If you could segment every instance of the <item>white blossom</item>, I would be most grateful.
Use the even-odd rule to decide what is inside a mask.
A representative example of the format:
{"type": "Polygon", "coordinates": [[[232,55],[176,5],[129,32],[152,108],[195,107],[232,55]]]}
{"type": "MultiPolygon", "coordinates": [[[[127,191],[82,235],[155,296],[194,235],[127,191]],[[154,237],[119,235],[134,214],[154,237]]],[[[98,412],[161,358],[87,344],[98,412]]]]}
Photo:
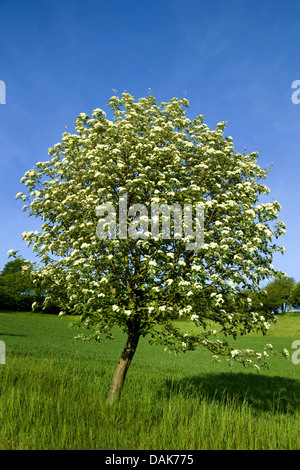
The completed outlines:
{"type": "Polygon", "coordinates": [[[234,357],[240,354],[240,351],[236,349],[231,351],[231,356],[234,357]]]}

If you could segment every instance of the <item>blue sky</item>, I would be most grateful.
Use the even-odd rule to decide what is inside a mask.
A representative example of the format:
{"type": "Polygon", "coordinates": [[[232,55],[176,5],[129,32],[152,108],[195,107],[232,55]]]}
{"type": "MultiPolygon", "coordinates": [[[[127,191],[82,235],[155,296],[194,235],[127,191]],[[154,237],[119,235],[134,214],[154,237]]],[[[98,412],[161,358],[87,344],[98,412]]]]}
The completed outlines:
{"type": "Polygon", "coordinates": [[[0,79],[6,84],[6,104],[0,104],[0,270],[6,264],[8,249],[17,249],[26,259],[35,259],[20,235],[23,231],[39,229],[40,223],[21,211],[23,203],[15,200],[15,194],[24,189],[19,179],[38,161],[48,160],[47,149],[59,141],[66,125],[72,125],[80,112],[90,113],[97,107],[105,109],[113,89],[121,93],[125,90],[137,98],[147,95],[150,88],[158,100],[166,101],[175,96],[188,98],[190,102],[189,118],[202,113],[206,123],[213,128],[220,120],[228,123],[226,134],[233,137],[237,151],[259,151],[260,157],[259,164],[264,167],[274,164],[266,182],[271,190],[270,199],[275,198],[282,206],[280,217],[287,225],[287,234],[279,239],[286,250],[285,255],[277,254],[274,259],[274,266],[300,281],[299,215],[300,189],[299,181],[300,161],[300,105],[292,104],[292,82],[300,78],[300,2],[296,0],[235,0],[221,1],[187,0],[119,1],[110,2],[99,0],[0,0],[0,79]]]}

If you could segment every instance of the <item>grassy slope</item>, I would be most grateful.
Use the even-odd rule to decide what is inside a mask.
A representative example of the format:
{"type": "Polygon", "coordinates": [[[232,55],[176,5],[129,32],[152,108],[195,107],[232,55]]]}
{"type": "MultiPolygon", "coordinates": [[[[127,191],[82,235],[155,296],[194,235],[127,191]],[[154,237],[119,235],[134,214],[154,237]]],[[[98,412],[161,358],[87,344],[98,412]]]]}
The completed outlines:
{"type": "MultiPolygon", "coordinates": [[[[0,317],[0,339],[5,340],[7,351],[7,365],[0,365],[0,417],[2,425],[0,431],[0,449],[17,448],[25,449],[94,448],[102,447],[148,449],[201,449],[300,448],[299,412],[300,404],[300,367],[279,357],[272,359],[270,369],[258,374],[238,367],[230,368],[223,363],[217,364],[212,362],[210,354],[205,351],[194,351],[178,357],[165,353],[160,346],[150,346],[143,337],[127,377],[121,403],[112,409],[107,409],[104,400],[111,375],[123,346],[125,336],[118,330],[114,342],[105,339],[99,344],[77,341],[72,338],[79,332],[77,327],[69,328],[70,320],[49,315],[1,312],[0,317]]],[[[237,346],[262,349],[266,342],[272,342],[274,347],[290,349],[293,339],[300,339],[300,316],[290,315],[280,318],[267,337],[248,336],[238,339],[237,346]]],[[[183,328],[190,328],[190,324],[182,324],[183,328]]]]}

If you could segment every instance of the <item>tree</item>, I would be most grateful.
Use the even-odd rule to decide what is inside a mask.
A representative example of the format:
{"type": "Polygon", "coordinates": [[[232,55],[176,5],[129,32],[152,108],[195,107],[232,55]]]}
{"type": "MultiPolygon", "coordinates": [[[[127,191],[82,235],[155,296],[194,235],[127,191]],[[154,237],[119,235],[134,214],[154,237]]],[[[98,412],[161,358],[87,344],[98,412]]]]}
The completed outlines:
{"type": "Polygon", "coordinates": [[[285,313],[292,304],[291,299],[291,294],[294,287],[296,283],[293,277],[283,277],[281,278],[277,278],[272,281],[263,289],[266,294],[263,301],[263,308],[267,311],[275,313],[285,313]]]}
{"type": "Polygon", "coordinates": [[[16,259],[12,261],[8,261],[5,265],[3,269],[0,274],[2,276],[4,276],[8,274],[23,273],[27,272],[29,268],[29,266],[21,260],[17,258],[18,259],[16,259]],[[27,266],[27,269],[24,269],[25,266],[27,266]]]}
{"type": "Polygon", "coordinates": [[[299,308],[300,310],[300,281],[293,286],[293,287],[290,294],[290,302],[292,307],[298,310],[299,308]]]}
{"type": "Polygon", "coordinates": [[[225,122],[218,123],[215,130],[208,129],[200,115],[191,120],[186,116],[187,100],[174,98],[167,102],[158,103],[152,94],[137,101],[127,92],[120,95],[109,99],[110,120],[101,109],[95,109],[91,116],[81,112],[75,123],[76,133],[64,132],[60,143],[49,149],[50,160],[38,163],[21,178],[28,192],[16,195],[26,203],[25,209],[32,215],[44,219],[40,231],[23,233],[23,237],[45,264],[35,276],[42,282],[50,282],[56,293],[61,292],[61,312],[80,314],[85,326],[92,330],[89,338],[100,339],[102,334],[111,335],[112,326],[121,326],[128,337],[114,374],[108,394],[110,404],[120,395],[125,377],[141,337],[147,335],[151,343],[159,342],[174,352],[191,350],[198,346],[206,346],[216,357],[223,356],[257,367],[258,357],[265,358],[267,353],[257,356],[254,351],[235,350],[210,327],[211,322],[219,324],[221,335],[235,335],[255,330],[265,333],[269,325],[268,320],[251,309],[250,298],[244,297],[244,314],[238,318],[232,312],[232,300],[238,291],[247,288],[255,290],[262,279],[277,274],[271,264],[273,252],[285,250],[273,241],[285,231],[284,224],[277,221],[271,231],[270,224],[277,219],[280,205],[277,201],[258,204],[260,195],[269,193],[269,188],[262,183],[269,170],[259,168],[257,153],[242,154],[235,151],[232,138],[224,136],[225,122]],[[184,333],[174,321],[183,317],[190,318],[199,328],[199,334],[184,333]],[[181,215],[184,211],[184,223],[180,229],[181,215]]]}
{"type": "Polygon", "coordinates": [[[36,296],[30,274],[32,268],[31,264],[18,258],[13,261],[7,262],[0,274],[0,304],[2,308],[14,310],[31,310],[32,303],[36,300],[36,296]]]}
{"type": "MultiPolygon", "coordinates": [[[[245,293],[247,293],[247,295],[251,300],[251,305],[253,310],[260,313],[262,315],[264,315],[266,311],[264,304],[265,298],[267,294],[266,293],[263,289],[261,289],[253,291],[249,289],[247,289],[245,293]]],[[[240,309],[243,313],[244,309],[244,305],[241,305],[240,309]]]]}

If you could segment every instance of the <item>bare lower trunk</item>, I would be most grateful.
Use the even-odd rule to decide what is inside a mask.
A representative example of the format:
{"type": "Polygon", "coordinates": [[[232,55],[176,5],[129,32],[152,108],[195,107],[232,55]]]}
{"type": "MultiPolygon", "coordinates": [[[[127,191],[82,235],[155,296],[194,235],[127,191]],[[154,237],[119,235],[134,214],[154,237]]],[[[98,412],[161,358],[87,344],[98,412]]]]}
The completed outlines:
{"type": "Polygon", "coordinates": [[[140,335],[139,331],[133,331],[128,333],[127,341],[116,368],[113,376],[107,396],[107,402],[112,405],[116,399],[120,397],[122,388],[125,380],[126,374],[131,362],[137,347],[140,335]]]}

